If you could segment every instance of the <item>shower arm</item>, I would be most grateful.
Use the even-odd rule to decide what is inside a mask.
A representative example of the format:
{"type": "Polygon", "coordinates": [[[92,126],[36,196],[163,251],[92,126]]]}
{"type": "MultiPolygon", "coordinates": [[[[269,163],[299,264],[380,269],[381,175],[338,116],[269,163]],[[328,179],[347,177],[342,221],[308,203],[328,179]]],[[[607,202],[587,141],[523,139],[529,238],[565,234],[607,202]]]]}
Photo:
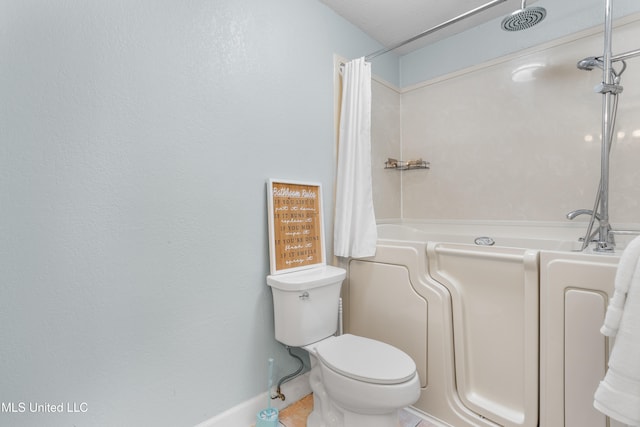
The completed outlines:
{"type": "Polygon", "coordinates": [[[368,61],[386,53],[401,47],[407,44],[426,36],[451,25],[481,12],[508,0],[493,0],[474,9],[468,11],[456,17],[441,23],[408,39],[391,46],[379,50],[365,56],[365,60],[368,61]]]}

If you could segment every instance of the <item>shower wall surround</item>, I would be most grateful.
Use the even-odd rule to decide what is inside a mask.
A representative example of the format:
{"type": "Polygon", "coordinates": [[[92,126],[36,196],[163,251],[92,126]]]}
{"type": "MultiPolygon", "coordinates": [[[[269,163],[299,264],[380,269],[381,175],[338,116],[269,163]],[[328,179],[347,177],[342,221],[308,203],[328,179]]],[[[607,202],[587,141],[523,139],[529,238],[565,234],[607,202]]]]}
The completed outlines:
{"type": "MultiPolygon", "coordinates": [[[[593,91],[593,87],[602,81],[602,71],[587,72],[576,69],[576,62],[584,57],[601,55],[604,38],[601,31],[591,30],[403,89],[394,88],[379,81],[374,82],[373,170],[374,187],[381,190],[376,201],[377,218],[492,220],[564,221],[568,210],[593,207],[600,174],[601,95],[593,91]],[[423,158],[431,163],[431,169],[400,172],[381,169],[387,156],[397,156],[403,159],[423,158]],[[395,122],[400,115],[400,126],[395,122]]],[[[640,118],[640,59],[631,59],[621,81],[624,91],[620,97],[616,137],[611,154],[610,215],[613,224],[640,222],[640,118]]],[[[614,54],[637,49],[640,38],[640,15],[635,15],[617,23],[613,38],[614,54]]]]}
{"type": "Polygon", "coordinates": [[[377,219],[384,218],[399,218],[401,214],[401,182],[402,174],[396,170],[384,170],[384,163],[389,157],[400,159],[402,155],[401,150],[401,119],[400,110],[401,94],[394,86],[374,77],[372,81],[372,121],[371,125],[372,145],[372,179],[374,206],[377,219]]]}

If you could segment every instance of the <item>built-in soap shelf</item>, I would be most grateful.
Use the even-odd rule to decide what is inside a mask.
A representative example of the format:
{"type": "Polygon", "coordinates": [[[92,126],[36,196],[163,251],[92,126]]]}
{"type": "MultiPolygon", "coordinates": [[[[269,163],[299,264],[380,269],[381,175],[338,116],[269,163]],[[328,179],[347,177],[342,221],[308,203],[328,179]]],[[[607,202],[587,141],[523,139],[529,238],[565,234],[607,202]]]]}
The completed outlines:
{"type": "Polygon", "coordinates": [[[385,169],[405,170],[422,169],[430,169],[430,163],[420,159],[405,161],[390,158],[389,157],[385,163],[385,169]]]}

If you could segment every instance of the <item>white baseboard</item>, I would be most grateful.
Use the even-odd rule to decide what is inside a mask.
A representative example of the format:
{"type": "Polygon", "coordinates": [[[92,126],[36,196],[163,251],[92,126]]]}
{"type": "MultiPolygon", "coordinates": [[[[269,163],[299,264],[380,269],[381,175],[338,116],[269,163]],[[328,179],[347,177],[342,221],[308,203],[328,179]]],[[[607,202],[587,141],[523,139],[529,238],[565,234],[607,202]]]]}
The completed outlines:
{"type": "MultiPolygon", "coordinates": [[[[266,408],[268,400],[267,391],[221,413],[197,425],[196,427],[249,427],[255,424],[256,420],[256,416],[259,411],[266,408]]],[[[309,381],[309,372],[308,372],[282,385],[281,391],[286,397],[285,401],[278,399],[271,400],[273,407],[281,410],[311,393],[309,381]]]]}

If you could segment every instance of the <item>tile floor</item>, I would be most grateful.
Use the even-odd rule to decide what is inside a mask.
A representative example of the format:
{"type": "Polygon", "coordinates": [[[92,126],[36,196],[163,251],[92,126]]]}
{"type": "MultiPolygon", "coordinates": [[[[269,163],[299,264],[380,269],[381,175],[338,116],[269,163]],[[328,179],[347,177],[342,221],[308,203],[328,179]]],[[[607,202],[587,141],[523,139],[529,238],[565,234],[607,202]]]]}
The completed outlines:
{"type": "MultiPolygon", "coordinates": [[[[299,401],[282,410],[279,415],[280,427],[306,427],[306,421],[308,414],[313,410],[313,398],[311,394],[309,394],[299,401]]],[[[433,424],[421,419],[410,413],[402,410],[400,413],[399,427],[435,427],[433,424]]]]}

